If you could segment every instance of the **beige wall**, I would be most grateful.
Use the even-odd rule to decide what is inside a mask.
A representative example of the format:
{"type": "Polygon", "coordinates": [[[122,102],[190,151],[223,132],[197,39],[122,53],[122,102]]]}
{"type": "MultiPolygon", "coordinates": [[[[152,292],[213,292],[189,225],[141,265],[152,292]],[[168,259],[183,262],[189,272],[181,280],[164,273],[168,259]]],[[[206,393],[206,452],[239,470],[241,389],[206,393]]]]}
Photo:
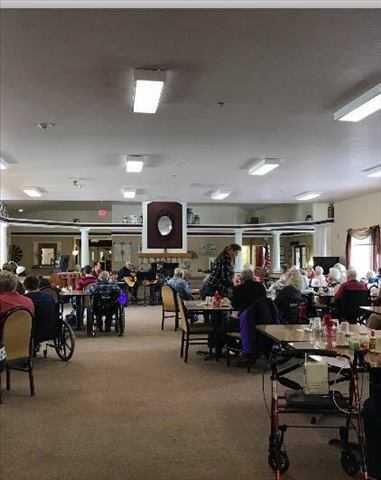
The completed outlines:
{"type": "Polygon", "coordinates": [[[380,191],[357,197],[341,201],[335,203],[335,221],[332,227],[332,255],[345,258],[345,246],[347,231],[350,228],[359,228],[379,224],[381,223],[381,189],[380,191]]]}
{"type": "Polygon", "coordinates": [[[49,235],[47,236],[42,233],[41,235],[35,235],[31,236],[27,235],[23,236],[19,235],[11,235],[11,244],[18,245],[21,249],[23,253],[23,256],[20,264],[26,267],[28,273],[30,272],[35,264],[33,249],[33,242],[52,243],[59,243],[62,251],[57,254],[70,255],[69,269],[74,269],[74,257],[72,256],[73,246],[73,241],[74,237],[66,236],[68,237],[61,236],[49,235]]]}

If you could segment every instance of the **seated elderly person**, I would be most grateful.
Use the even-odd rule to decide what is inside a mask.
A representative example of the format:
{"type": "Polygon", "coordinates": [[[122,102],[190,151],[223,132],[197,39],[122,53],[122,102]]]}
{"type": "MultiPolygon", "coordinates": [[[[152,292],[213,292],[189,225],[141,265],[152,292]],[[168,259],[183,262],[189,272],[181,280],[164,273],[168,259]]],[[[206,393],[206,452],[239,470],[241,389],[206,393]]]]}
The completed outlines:
{"type": "Polygon", "coordinates": [[[302,294],[304,284],[302,276],[299,271],[294,271],[289,274],[286,286],[281,290],[279,291],[275,300],[275,304],[279,311],[279,315],[281,323],[289,323],[297,321],[296,314],[293,309],[293,305],[298,305],[304,302],[305,300],[302,294]]]}
{"type": "Polygon", "coordinates": [[[351,268],[347,270],[347,281],[341,284],[335,296],[335,300],[339,300],[343,297],[345,292],[350,291],[367,291],[367,288],[365,284],[357,280],[357,271],[351,268]]]}
{"type": "Polygon", "coordinates": [[[10,272],[6,271],[0,271],[0,315],[1,315],[12,309],[19,307],[25,308],[34,314],[34,306],[32,300],[17,292],[17,279],[16,275],[10,272]]]}
{"type": "Polygon", "coordinates": [[[118,298],[121,292],[120,287],[115,283],[110,281],[110,273],[106,271],[103,271],[99,274],[97,282],[90,285],[87,290],[90,295],[103,297],[101,304],[94,303],[94,315],[96,316],[98,329],[101,331],[103,330],[103,322],[102,317],[104,314],[106,318],[105,325],[105,331],[110,333],[111,329],[112,317],[115,312],[113,308],[112,301],[118,298]],[[104,298],[110,298],[110,308],[105,308],[109,305],[105,304],[104,298]]]}
{"type": "Polygon", "coordinates": [[[20,280],[17,273],[17,269],[18,267],[16,263],[12,261],[9,262],[4,264],[2,270],[10,272],[16,275],[17,279],[17,289],[16,289],[18,293],[23,294],[25,293],[25,289],[22,282],[20,280]]]}
{"type": "Polygon", "coordinates": [[[25,278],[24,284],[26,291],[26,296],[32,300],[35,310],[35,316],[33,324],[33,337],[37,343],[38,342],[54,339],[56,335],[56,321],[58,317],[58,306],[52,297],[46,293],[40,291],[40,282],[38,277],[30,275],[25,278]]]}
{"type": "Polygon", "coordinates": [[[78,290],[83,290],[90,285],[96,282],[97,278],[92,274],[92,269],[90,265],[86,265],[83,269],[83,275],[78,281],[78,282],[77,286],[78,290]]]}
{"type": "Polygon", "coordinates": [[[192,291],[190,283],[184,279],[184,271],[180,268],[175,268],[173,277],[168,280],[167,284],[178,293],[180,297],[184,300],[188,300],[192,299],[192,291]]]}
{"type": "Polygon", "coordinates": [[[263,284],[259,282],[255,281],[254,274],[251,268],[247,268],[242,271],[240,277],[241,283],[233,287],[233,291],[232,304],[234,310],[243,311],[255,302],[258,298],[262,298],[266,297],[266,290],[263,284]]]}
{"type": "Polygon", "coordinates": [[[324,275],[324,271],[322,267],[320,266],[316,266],[314,270],[315,274],[314,278],[311,281],[311,287],[315,288],[326,287],[327,285],[326,277],[324,275]]]}

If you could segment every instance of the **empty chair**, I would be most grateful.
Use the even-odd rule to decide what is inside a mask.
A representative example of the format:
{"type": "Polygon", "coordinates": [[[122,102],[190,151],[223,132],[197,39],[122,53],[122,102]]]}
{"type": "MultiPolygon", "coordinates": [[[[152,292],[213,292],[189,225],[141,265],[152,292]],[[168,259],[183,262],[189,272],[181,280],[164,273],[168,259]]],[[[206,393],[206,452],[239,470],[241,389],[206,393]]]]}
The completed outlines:
{"type": "Polygon", "coordinates": [[[381,315],[380,315],[373,313],[369,316],[369,317],[367,321],[367,327],[372,330],[381,330],[381,315]]]}
{"type": "Polygon", "coordinates": [[[180,357],[184,358],[185,364],[188,360],[189,345],[208,345],[208,340],[209,336],[213,331],[212,327],[204,323],[191,323],[190,321],[189,314],[186,308],[182,299],[177,294],[177,301],[179,306],[179,310],[181,319],[181,327],[182,331],[181,342],[180,357]]]}
{"type": "Polygon", "coordinates": [[[6,380],[7,390],[10,390],[11,384],[10,370],[16,370],[25,372],[29,374],[30,392],[31,396],[35,395],[32,360],[32,314],[27,310],[23,308],[19,308],[8,311],[3,318],[3,337],[2,341],[5,347],[7,356],[6,363],[6,380]]]}
{"type": "Polygon", "coordinates": [[[176,293],[169,285],[165,285],[161,287],[162,307],[162,317],[161,330],[164,330],[164,324],[166,319],[171,318],[175,318],[175,330],[177,330],[179,325],[179,308],[176,293]]]}

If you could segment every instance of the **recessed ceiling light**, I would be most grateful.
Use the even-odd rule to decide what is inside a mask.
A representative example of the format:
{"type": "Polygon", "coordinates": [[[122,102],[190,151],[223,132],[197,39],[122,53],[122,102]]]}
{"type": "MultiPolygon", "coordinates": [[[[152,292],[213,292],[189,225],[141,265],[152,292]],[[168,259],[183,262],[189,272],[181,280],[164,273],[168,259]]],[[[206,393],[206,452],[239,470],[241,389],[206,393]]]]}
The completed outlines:
{"type": "Polygon", "coordinates": [[[126,199],[131,199],[135,198],[136,194],[136,191],[131,189],[124,189],[126,190],[122,190],[123,197],[126,199]]]}
{"type": "Polygon", "coordinates": [[[321,193],[313,192],[304,192],[295,196],[296,200],[301,201],[311,200],[317,198],[321,195],[321,193]]]}
{"type": "Polygon", "coordinates": [[[8,162],[7,162],[2,158],[0,158],[0,170],[7,170],[9,166],[8,162]]]}
{"type": "Polygon", "coordinates": [[[138,160],[134,159],[136,160],[127,160],[126,163],[126,172],[129,173],[141,173],[144,165],[144,161],[141,159],[142,160],[138,160]]]}
{"type": "Polygon", "coordinates": [[[360,121],[370,115],[381,109],[381,82],[374,87],[339,109],[334,115],[335,120],[354,122],[360,121]]]}
{"type": "Polygon", "coordinates": [[[381,165],[376,165],[378,166],[371,167],[362,171],[369,177],[372,178],[377,178],[381,177],[381,165]]]}
{"type": "Polygon", "coordinates": [[[135,91],[133,109],[133,113],[140,113],[153,114],[157,111],[165,79],[165,72],[162,70],[137,69],[134,76],[135,82],[135,91]]]}
{"type": "Polygon", "coordinates": [[[25,194],[33,198],[41,197],[42,195],[42,191],[40,188],[36,187],[25,187],[24,190],[23,190],[25,194]]]}
{"type": "Polygon", "coordinates": [[[55,127],[57,125],[53,122],[40,122],[35,125],[42,130],[46,131],[47,129],[55,127]]]}
{"type": "Polygon", "coordinates": [[[212,192],[210,196],[212,200],[223,200],[230,196],[231,192],[229,191],[215,190],[217,191],[212,192]]]}
{"type": "Polygon", "coordinates": [[[278,159],[266,158],[267,159],[259,160],[253,164],[250,168],[248,172],[250,176],[251,175],[262,176],[267,174],[278,167],[279,167],[280,163],[278,159]]]}
{"type": "Polygon", "coordinates": [[[20,208],[18,210],[19,213],[23,213],[24,211],[24,209],[20,208]]]}

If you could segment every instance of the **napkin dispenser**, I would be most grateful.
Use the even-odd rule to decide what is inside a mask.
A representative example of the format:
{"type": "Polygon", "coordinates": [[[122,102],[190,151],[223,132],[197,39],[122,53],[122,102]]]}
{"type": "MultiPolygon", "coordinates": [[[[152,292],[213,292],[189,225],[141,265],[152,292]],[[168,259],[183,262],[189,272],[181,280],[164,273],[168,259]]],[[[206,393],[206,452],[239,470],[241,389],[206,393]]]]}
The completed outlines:
{"type": "Polygon", "coordinates": [[[304,366],[304,371],[305,381],[304,390],[305,394],[327,395],[329,391],[328,378],[328,364],[323,361],[319,362],[315,362],[306,360],[304,366]]]}

